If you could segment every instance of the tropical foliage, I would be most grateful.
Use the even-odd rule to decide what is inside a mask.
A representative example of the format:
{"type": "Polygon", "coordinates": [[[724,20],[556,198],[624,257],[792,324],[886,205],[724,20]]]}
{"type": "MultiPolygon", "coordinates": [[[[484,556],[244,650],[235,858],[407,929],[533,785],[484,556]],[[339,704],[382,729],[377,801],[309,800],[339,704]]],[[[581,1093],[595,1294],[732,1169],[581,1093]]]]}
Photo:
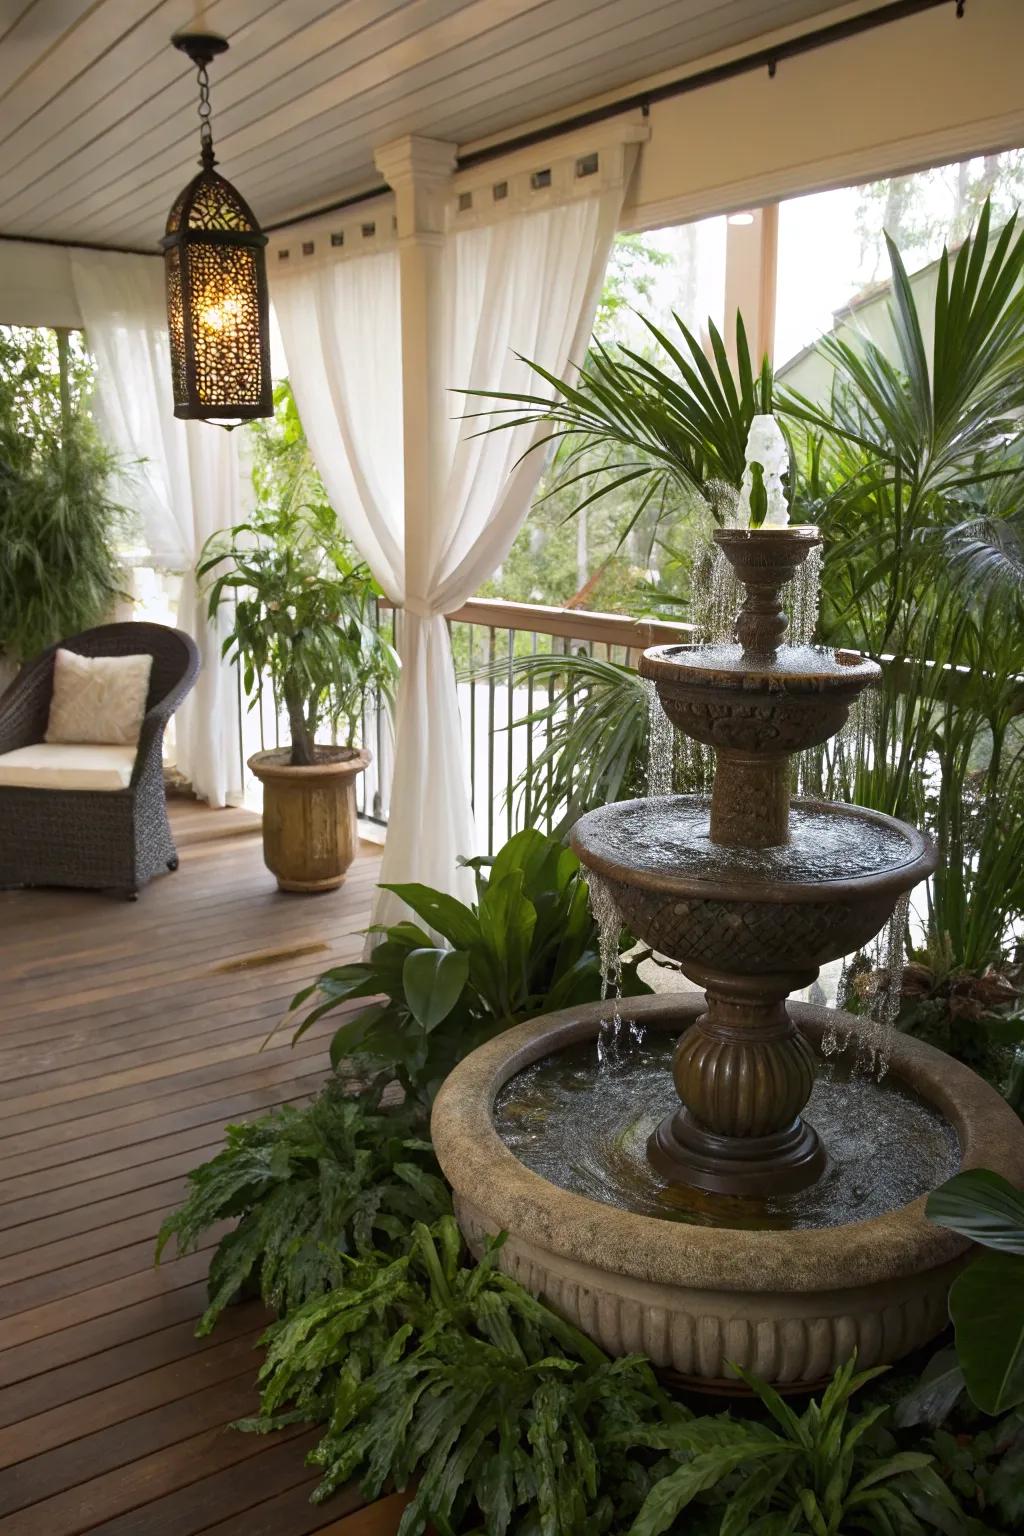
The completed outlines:
{"type": "Polygon", "coordinates": [[[0,327],[0,584],[0,654],[19,662],[53,643],[102,621],[121,592],[121,579],[114,545],[128,518],[114,496],[115,458],[102,444],[89,411],[93,366],[81,343],[47,330],[0,327]]]}
{"type": "Polygon", "coordinates": [[[929,1196],[926,1209],[930,1219],[971,1239],[983,1249],[954,1281],[950,1295],[950,1313],[955,1329],[958,1362],[971,1397],[984,1412],[995,1415],[1024,1404],[1024,1194],[990,1170],[974,1169],[958,1174],[929,1196]]]}
{"type": "Polygon", "coordinates": [[[640,1444],[675,1453],[680,1465],[655,1483],[630,1531],[630,1536],[656,1536],[682,1528],[678,1517],[708,1492],[720,1511],[717,1536],[840,1536],[859,1531],[875,1536],[958,1530],[959,1505],[934,1470],[931,1454],[900,1450],[880,1422],[888,1412],[884,1402],[857,1416],[850,1415],[850,1400],[859,1389],[885,1371],[877,1369],[856,1374],[853,1359],[836,1373],[823,1395],[798,1415],[771,1386],[747,1371],[737,1372],[775,1420],[775,1429],[753,1419],[702,1418],[666,1425],[639,1439],[640,1444]]]}
{"type": "MultiPolygon", "coordinates": [[[[333,1064],[350,1059],[356,1071],[381,1084],[398,1079],[408,1104],[426,1107],[459,1059],[497,1033],[538,1014],[599,999],[604,989],[598,934],[579,860],[559,840],[529,829],[513,837],[494,858],[469,861],[476,875],[477,901],[469,906],[440,891],[414,883],[391,886],[425,926],[410,921],[380,930],[381,940],[366,959],[329,970],[296,997],[292,1008],[309,1007],[295,1034],[296,1040],[323,1015],[358,1000],[379,998],[341,1024],[330,1045],[333,1064]]],[[[637,974],[638,956],[622,966],[625,996],[649,991],[637,974]]]]}
{"type": "Polygon", "coordinates": [[[240,1295],[258,1292],[266,1304],[283,1313],[331,1289],[341,1273],[340,1258],[345,1254],[400,1251],[416,1220],[431,1219],[450,1209],[450,1198],[415,1110],[403,1106],[382,1108],[375,1093],[347,1098],[337,1084],[329,1084],[306,1109],[285,1107],[259,1119],[227,1127],[225,1149],[190,1173],[187,1201],[162,1224],[157,1247],[158,1260],[173,1236],[180,1254],[194,1250],[209,1229],[230,1218],[238,1223],[220,1240],[209,1269],[209,1303],[197,1329],[199,1336],[210,1332],[224,1308],[240,1295]]]}
{"type": "Polygon", "coordinates": [[[644,321],[667,366],[622,343],[610,348],[595,341],[574,383],[566,382],[525,358],[549,393],[541,394],[467,391],[473,398],[503,402],[471,415],[502,418],[481,431],[498,431],[526,424],[546,429],[533,448],[557,444],[555,490],[580,485],[575,513],[629,485],[643,484],[624,538],[650,505],[666,517],[675,517],[680,505],[697,496],[720,521],[744,478],[746,442],[753,416],[773,410],[773,378],[767,359],[757,371],[752,363],[742,317],[737,314],[735,336],[736,366],[734,371],[718,328],[709,320],[707,332],[714,361],[709,361],[700,339],[676,316],[677,338],[644,321]]]}
{"type": "Polygon", "coordinates": [[[648,1364],[636,1357],[611,1362],[594,1344],[497,1269],[493,1245],[479,1265],[468,1264],[455,1222],[444,1218],[432,1228],[417,1226],[407,1253],[391,1260],[379,1255],[348,1262],[341,1282],[328,1295],[313,1300],[270,1329],[261,1380],[261,1416],[242,1427],[263,1430],[304,1419],[327,1424],[311,1459],[322,1473],[317,1500],[357,1477],[367,1499],[418,1482],[399,1529],[400,1536],[421,1536],[429,1524],[439,1533],[485,1529],[489,1536],[531,1532],[539,1536],[584,1536],[617,1530],[639,1506],[651,1476],[626,1448],[654,1426],[682,1415],[658,1388],[648,1364]]]}

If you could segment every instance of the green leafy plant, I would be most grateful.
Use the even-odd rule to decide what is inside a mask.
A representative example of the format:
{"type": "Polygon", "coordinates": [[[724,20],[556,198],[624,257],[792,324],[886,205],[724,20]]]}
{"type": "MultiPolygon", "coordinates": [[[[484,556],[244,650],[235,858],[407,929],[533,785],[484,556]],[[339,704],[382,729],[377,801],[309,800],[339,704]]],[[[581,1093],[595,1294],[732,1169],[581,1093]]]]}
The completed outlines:
{"type": "Polygon", "coordinates": [[[975,1169],[957,1174],[929,1196],[925,1211],[931,1220],[972,1240],[983,1249],[954,1281],[950,1294],[950,1314],[955,1328],[957,1356],[972,1400],[986,1413],[997,1414],[1024,1404],[1024,1194],[991,1170],[975,1169]]]}
{"type": "Polygon", "coordinates": [[[299,479],[294,496],[283,504],[258,510],[250,521],[214,535],[204,548],[197,567],[197,580],[208,582],[208,609],[211,619],[223,605],[230,604],[231,629],[223,650],[240,666],[244,688],[252,706],[261,700],[265,677],[288,714],[292,764],[306,767],[315,761],[317,728],[328,722],[350,748],[360,727],[364,696],[371,691],[389,700],[397,671],[396,655],[375,624],[377,590],[368,570],[343,535],[333,510],[325,503],[298,502],[299,479]]]}
{"type": "Polygon", "coordinates": [[[639,1507],[651,1476],[640,1459],[627,1453],[626,1443],[684,1415],[659,1389],[648,1364],[635,1356],[611,1362],[594,1344],[496,1268],[494,1243],[478,1266],[467,1262],[455,1221],[444,1218],[432,1228],[417,1226],[407,1254],[389,1261],[381,1255],[347,1261],[341,1283],[270,1329],[261,1377],[261,1416],[241,1427],[265,1431],[300,1420],[326,1421],[325,1434],[309,1459],[323,1471],[317,1501],[357,1477],[368,1500],[417,1480],[416,1492],[399,1525],[400,1536],[419,1536],[430,1525],[441,1536],[470,1531],[498,1536],[513,1532],[543,1536],[591,1536],[616,1530],[639,1507]]]}
{"type": "Polygon", "coordinates": [[[882,1373],[883,1368],[856,1374],[853,1359],[836,1373],[823,1395],[798,1415],[771,1386],[750,1372],[736,1370],[776,1422],[777,1430],[753,1419],[735,1420],[729,1415],[674,1423],[636,1440],[628,1431],[629,1441],[675,1454],[680,1464],[654,1484],[630,1530],[630,1536],[654,1536],[679,1529],[678,1517],[702,1495],[711,1494],[720,1514],[717,1536],[842,1536],[859,1531],[875,1536],[913,1536],[933,1529],[954,1533],[962,1529],[957,1503],[935,1471],[930,1454],[899,1450],[880,1422],[888,1411],[884,1403],[851,1418],[849,1401],[862,1386],[882,1373]]]}
{"type": "Polygon", "coordinates": [[[103,621],[122,589],[115,543],[128,524],[127,513],[115,498],[113,485],[119,466],[115,456],[103,445],[89,411],[93,364],[81,344],[70,340],[67,332],[0,327],[0,588],[0,654],[19,663],[53,643],[103,621]]]}
{"type": "Polygon", "coordinates": [[[936,1429],[926,1443],[935,1460],[936,1470],[967,1509],[976,1510],[984,1525],[968,1528],[989,1531],[1019,1532],[1024,1524],[1024,1414],[1018,1411],[1006,1415],[998,1421],[987,1420],[983,1425],[959,1423],[936,1429]]]}
{"type": "Polygon", "coordinates": [[[338,1278],[340,1255],[370,1251],[398,1251],[416,1220],[440,1215],[450,1209],[450,1198],[418,1115],[409,1107],[381,1107],[376,1095],[347,1096],[332,1083],[306,1108],[285,1107],[257,1120],[227,1127],[226,1148],[189,1174],[190,1192],[184,1204],[163,1223],[158,1237],[157,1261],[173,1236],[180,1254],[191,1251],[208,1230],[228,1218],[238,1223],[219,1243],[209,1269],[209,1304],[196,1330],[199,1335],[210,1333],[223,1309],[240,1293],[258,1289],[265,1303],[283,1313],[331,1288],[338,1278]]]}
{"type": "MultiPolygon", "coordinates": [[[[380,930],[383,939],[364,960],[329,970],[295,997],[292,1009],[309,1007],[293,1038],[298,1039],[318,1018],[354,1000],[384,996],[341,1025],[330,1044],[333,1064],[351,1057],[358,1071],[382,1082],[397,1078],[410,1104],[429,1105],[443,1080],[463,1056],[494,1035],[537,1014],[600,999],[604,986],[596,925],[589,908],[589,891],[577,857],[558,840],[529,828],[510,839],[494,858],[468,861],[476,873],[477,901],[471,906],[418,883],[390,886],[426,926],[409,921],[380,930]],[[447,944],[439,947],[432,934],[439,934],[447,944]]],[[[623,995],[637,995],[650,990],[637,976],[638,955],[622,965],[623,995]]]]}

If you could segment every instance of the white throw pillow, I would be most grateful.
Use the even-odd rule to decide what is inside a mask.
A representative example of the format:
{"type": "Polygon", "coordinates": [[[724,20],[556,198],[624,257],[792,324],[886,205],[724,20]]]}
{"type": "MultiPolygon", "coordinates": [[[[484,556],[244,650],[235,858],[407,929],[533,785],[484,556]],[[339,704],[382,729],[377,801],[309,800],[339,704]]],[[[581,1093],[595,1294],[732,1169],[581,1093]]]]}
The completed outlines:
{"type": "Polygon", "coordinates": [[[149,654],[88,657],[60,648],[56,651],[52,695],[45,741],[49,743],[95,743],[125,745],[137,743],[146,704],[152,661],[149,654]]]}

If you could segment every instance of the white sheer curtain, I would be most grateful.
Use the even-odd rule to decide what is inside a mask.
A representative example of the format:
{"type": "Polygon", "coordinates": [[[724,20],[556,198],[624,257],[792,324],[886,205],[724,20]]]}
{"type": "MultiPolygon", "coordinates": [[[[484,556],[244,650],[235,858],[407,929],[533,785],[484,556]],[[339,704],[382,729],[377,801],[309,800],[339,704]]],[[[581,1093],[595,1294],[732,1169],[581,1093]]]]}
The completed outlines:
{"type": "Polygon", "coordinates": [[[399,271],[397,251],[390,249],[295,273],[274,274],[273,301],[287,361],[287,370],[307,440],[329,497],[349,535],[390,600],[401,603],[404,589],[402,409],[399,271]]]}
{"type": "MultiPolygon", "coordinates": [[[[470,408],[454,389],[538,389],[537,377],[514,355],[518,352],[560,375],[583,356],[625,189],[619,185],[534,211],[514,212],[491,224],[445,236],[441,289],[433,329],[440,342],[433,375],[444,394],[442,439],[430,445],[429,528],[412,553],[406,536],[402,472],[401,311],[398,256],[392,250],[274,277],[273,296],[296,400],[316,463],[344,525],[389,597],[402,606],[399,640],[402,668],[396,711],[396,768],[381,879],[389,883],[420,881],[469,899],[473,881],[456,860],[477,851],[451,650],[444,616],[469,598],[506,555],[524,518],[543,462],[539,453],[516,463],[535,436],[531,427],[479,437],[461,417],[470,408]]],[[[380,892],[374,921],[394,921],[405,909],[393,894],[380,892]]]]}
{"type": "MultiPolygon", "coordinates": [[[[434,453],[429,558],[406,573],[403,622],[402,675],[396,714],[396,765],[389,830],[381,870],[382,883],[420,881],[469,900],[473,893],[472,876],[457,864],[458,856],[477,852],[452,655],[444,616],[467,600],[505,557],[526,515],[544,461],[541,453],[521,455],[543,432],[529,427],[474,436],[481,423],[459,420],[464,411],[482,407],[452,395],[446,439],[434,453]]],[[[537,377],[515,356],[517,352],[562,376],[584,353],[623,196],[620,188],[450,235],[444,251],[441,380],[449,387],[540,392],[537,377]]],[[[381,924],[399,920],[405,909],[393,893],[380,891],[373,919],[381,924]]]]}
{"type": "Polygon", "coordinates": [[[89,346],[97,362],[96,413],[106,438],[126,462],[120,494],[125,504],[138,510],[146,549],[156,567],[183,572],[178,622],[197,640],[203,665],[198,683],[176,716],[177,766],[190,779],[197,794],[218,806],[240,800],[242,795],[237,688],[233,669],[219,654],[228,616],[209,624],[192,573],[202,545],[212,532],[242,520],[250,504],[237,435],[204,423],[177,421],[173,414],[162,263],[152,258],[76,250],[72,255],[72,276],[89,346]]]}

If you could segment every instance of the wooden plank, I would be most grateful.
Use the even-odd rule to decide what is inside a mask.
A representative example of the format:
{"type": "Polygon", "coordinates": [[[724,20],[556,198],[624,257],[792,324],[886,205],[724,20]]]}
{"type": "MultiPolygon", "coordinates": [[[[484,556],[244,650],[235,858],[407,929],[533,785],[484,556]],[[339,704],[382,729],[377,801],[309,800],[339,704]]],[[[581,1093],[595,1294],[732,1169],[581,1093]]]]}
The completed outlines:
{"type": "MultiPolygon", "coordinates": [[[[132,1377],[106,1389],[93,1392],[34,1415],[21,1414],[19,1421],[0,1431],[0,1469],[23,1460],[38,1459],[46,1452],[78,1440],[86,1426],[91,1432],[86,1439],[103,1429],[137,1419],[139,1415],[201,1392],[217,1384],[244,1376],[251,1383],[260,1359],[254,1350],[261,1335],[259,1329],[235,1337],[217,1338],[208,1349],[192,1352],[148,1372],[140,1369],[135,1348],[132,1377]]],[[[52,1464],[40,1468],[41,1485],[48,1492],[52,1490],[52,1464]]]]}
{"type": "MultiPolygon", "coordinates": [[[[290,902],[267,890],[259,839],[239,837],[185,847],[179,879],[150,888],[147,913],[127,912],[90,893],[27,892],[4,895],[3,912],[18,912],[4,937],[19,978],[0,995],[0,1161],[0,1536],[77,1536],[97,1528],[124,1536],[182,1536],[220,1527],[302,1536],[355,1516],[363,1497],[350,1489],[323,1511],[307,1502],[317,1478],[303,1463],[316,1432],[296,1429],[270,1439],[240,1434],[228,1425],[255,1407],[256,1345],[269,1319],[257,1302],[230,1308],[207,1340],[193,1337],[203,1307],[210,1253],[225,1225],[206,1233],[200,1251],[153,1266],[154,1239],[161,1220],[181,1201],[189,1169],[221,1148],[223,1123],[308,1098],[323,1082],[333,1021],[325,1018],[293,1051],[286,1036],[264,1053],[258,1048],[296,989],[315,973],[309,933],[323,934],[332,955],[356,953],[372,896],[378,853],[360,858],[354,878],[327,904],[290,902]],[[246,961],[293,943],[302,952],[263,967],[246,961]]],[[[202,826],[201,813],[172,809],[172,821],[202,826]]]]}
{"type": "MultiPolygon", "coordinates": [[[[192,1330],[205,1307],[207,1254],[195,1261],[188,1275],[179,1267],[184,1261],[175,1261],[172,1278],[184,1280],[180,1286],[162,1291],[156,1304],[150,1296],[132,1305],[132,1298],[126,1297],[124,1307],[49,1331],[45,1328],[22,1344],[8,1344],[0,1358],[0,1387],[15,1386],[24,1390],[26,1382],[46,1378],[64,1367],[97,1361],[97,1385],[103,1384],[103,1360],[122,1344],[136,1343],[182,1325],[192,1330]]],[[[146,1357],[140,1356],[144,1370],[146,1357]]],[[[121,1374],[111,1379],[124,1379],[121,1374]]]]}
{"type": "MultiPolygon", "coordinates": [[[[265,1502],[286,1489],[301,1485],[308,1496],[316,1481],[303,1462],[318,1437],[314,1431],[284,1431],[264,1442],[258,1454],[239,1465],[222,1468],[117,1518],[107,1520],[102,1527],[103,1536],[197,1536],[221,1519],[245,1514],[247,1518],[256,1514],[265,1502]]],[[[273,1536],[293,1536],[286,1526],[279,1526],[273,1536]]],[[[236,1440],[257,1439],[236,1434],[236,1440]]],[[[339,1502],[347,1497],[341,1493],[339,1502]]]]}
{"type": "MultiPolygon", "coordinates": [[[[28,1374],[13,1385],[0,1389],[0,1429],[34,1420],[41,1422],[55,1412],[66,1412],[82,1398],[99,1399],[107,1389],[114,1389],[138,1376],[153,1375],[230,1343],[236,1337],[258,1338],[272,1318],[256,1301],[227,1308],[219,1321],[214,1335],[195,1337],[195,1315],[204,1298],[200,1285],[183,1294],[183,1304],[188,1313],[187,1320],[139,1337],[132,1337],[100,1351],[47,1368],[39,1346],[24,1346],[22,1359],[28,1374]]],[[[110,1320],[83,1325],[86,1350],[101,1337],[101,1330],[110,1320]]],[[[87,1415],[81,1415],[77,1428],[90,1421],[87,1415]]]]}

